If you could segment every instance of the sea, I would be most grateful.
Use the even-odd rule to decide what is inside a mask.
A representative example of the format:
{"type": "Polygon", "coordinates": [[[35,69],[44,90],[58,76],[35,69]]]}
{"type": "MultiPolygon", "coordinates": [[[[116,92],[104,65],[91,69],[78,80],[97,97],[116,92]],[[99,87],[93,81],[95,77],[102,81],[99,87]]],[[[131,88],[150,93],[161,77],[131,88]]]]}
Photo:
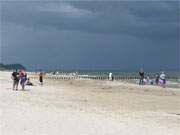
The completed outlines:
{"type": "MultiPolygon", "coordinates": [[[[57,74],[67,74],[78,73],[76,74],[81,75],[98,76],[108,76],[110,72],[111,74],[112,72],[113,76],[119,76],[123,77],[121,76],[135,77],[139,77],[138,71],[133,72],[131,71],[127,71],[111,70],[52,70],[47,72],[50,72],[48,73],[57,74]]],[[[170,79],[171,80],[178,81],[180,78],[180,72],[178,71],[164,71],[165,75],[166,73],[166,78],[170,79]]],[[[153,78],[155,77],[157,73],[161,74],[161,71],[157,72],[159,71],[154,71],[149,72],[145,72],[145,76],[150,76],[148,77],[153,78]]]]}

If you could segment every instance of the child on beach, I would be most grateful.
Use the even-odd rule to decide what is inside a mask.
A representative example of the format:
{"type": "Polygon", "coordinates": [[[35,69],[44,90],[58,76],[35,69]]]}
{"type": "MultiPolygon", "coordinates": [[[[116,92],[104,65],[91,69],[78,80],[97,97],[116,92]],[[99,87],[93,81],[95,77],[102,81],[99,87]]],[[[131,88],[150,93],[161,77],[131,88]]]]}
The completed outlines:
{"type": "Polygon", "coordinates": [[[30,81],[30,80],[28,77],[26,84],[26,85],[33,86],[35,85],[30,81]]]}

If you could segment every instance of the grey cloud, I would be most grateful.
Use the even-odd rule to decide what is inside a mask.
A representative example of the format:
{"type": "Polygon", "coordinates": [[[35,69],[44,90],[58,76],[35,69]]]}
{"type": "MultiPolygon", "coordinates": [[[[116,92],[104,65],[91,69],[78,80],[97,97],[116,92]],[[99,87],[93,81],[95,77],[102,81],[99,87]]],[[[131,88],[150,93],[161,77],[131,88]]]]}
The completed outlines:
{"type": "Polygon", "coordinates": [[[3,7],[3,20],[9,22],[26,25],[33,27],[44,27],[49,28],[55,27],[56,29],[73,30],[88,32],[100,33],[111,34],[127,34],[133,36],[142,36],[148,38],[152,37],[161,39],[161,37],[168,38],[173,38],[177,35],[179,27],[178,23],[178,19],[179,13],[177,2],[172,3],[158,2],[140,2],[136,3],[132,2],[130,4],[125,2],[99,2],[99,4],[95,2],[68,2],[70,3],[58,2],[60,3],[40,4],[34,3],[16,4],[12,5],[12,4],[5,3],[3,7]]]}
{"type": "Polygon", "coordinates": [[[18,2],[14,3],[3,2],[2,7],[2,22],[3,61],[11,63],[16,62],[24,64],[33,69],[43,67],[47,69],[54,68],[97,68],[136,69],[142,66],[146,68],[153,69],[151,68],[159,69],[162,67],[169,69],[178,69],[179,54],[178,50],[179,44],[179,32],[178,19],[179,13],[178,2],[139,2],[139,4],[131,2],[84,2],[78,1],[76,2],[18,2]]]}

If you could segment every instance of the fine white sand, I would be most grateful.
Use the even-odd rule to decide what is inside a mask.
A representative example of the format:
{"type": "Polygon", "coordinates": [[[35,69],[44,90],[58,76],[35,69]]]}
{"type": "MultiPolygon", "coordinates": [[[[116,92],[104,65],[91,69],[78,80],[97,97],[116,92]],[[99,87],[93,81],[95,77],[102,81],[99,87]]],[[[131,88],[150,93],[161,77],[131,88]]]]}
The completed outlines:
{"type": "Polygon", "coordinates": [[[11,73],[7,72],[0,72],[0,134],[3,135],[180,135],[180,89],[170,88],[162,88],[154,86],[140,86],[123,82],[114,81],[114,82],[107,81],[79,80],[55,81],[57,80],[45,80],[44,86],[39,86],[36,80],[31,80],[38,86],[28,86],[25,91],[12,91],[12,82],[10,78],[11,73]]]}

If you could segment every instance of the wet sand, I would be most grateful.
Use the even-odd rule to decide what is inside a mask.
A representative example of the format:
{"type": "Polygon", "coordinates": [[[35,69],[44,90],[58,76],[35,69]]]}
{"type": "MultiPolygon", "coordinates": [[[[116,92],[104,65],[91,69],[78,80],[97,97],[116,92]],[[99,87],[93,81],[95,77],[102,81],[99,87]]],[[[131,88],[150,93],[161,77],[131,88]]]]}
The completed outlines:
{"type": "Polygon", "coordinates": [[[176,88],[163,88],[155,86],[139,86],[135,84],[131,84],[126,82],[116,81],[113,82],[109,81],[85,80],[45,80],[45,84],[42,86],[38,85],[37,80],[32,80],[32,82],[38,86],[28,86],[25,91],[11,91],[12,83],[9,72],[0,72],[0,133],[3,135],[78,135],[142,135],[180,135],[180,90],[176,88]]]}

